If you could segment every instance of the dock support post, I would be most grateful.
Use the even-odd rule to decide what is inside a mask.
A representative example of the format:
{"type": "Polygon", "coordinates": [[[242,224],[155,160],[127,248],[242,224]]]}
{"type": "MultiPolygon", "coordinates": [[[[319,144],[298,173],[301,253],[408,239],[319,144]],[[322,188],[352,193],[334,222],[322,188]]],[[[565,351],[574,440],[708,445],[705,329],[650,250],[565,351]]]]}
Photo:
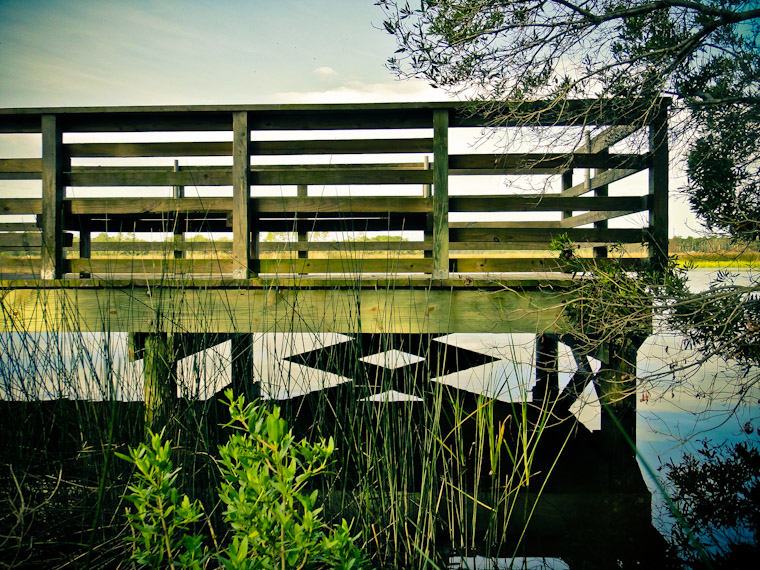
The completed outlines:
{"type": "Polygon", "coordinates": [[[252,218],[250,208],[250,137],[249,114],[245,111],[235,111],[233,115],[233,164],[232,171],[233,193],[233,249],[232,253],[233,271],[233,279],[246,279],[256,275],[256,269],[252,261],[252,249],[257,249],[257,231],[252,238],[252,218]]]}
{"type": "Polygon", "coordinates": [[[559,394],[558,379],[558,339],[555,335],[539,334],[536,339],[536,375],[537,385],[534,396],[536,400],[549,403],[553,402],[559,394]]]}
{"type": "Polygon", "coordinates": [[[448,164],[448,139],[449,113],[448,109],[437,109],[433,111],[434,149],[433,182],[433,271],[432,278],[437,279],[446,279],[449,275],[449,226],[448,217],[449,211],[448,178],[449,171],[448,164]]]}
{"type": "Polygon", "coordinates": [[[635,451],[630,443],[636,443],[636,397],[637,353],[642,340],[634,337],[621,337],[610,341],[608,361],[599,374],[599,396],[602,407],[601,443],[609,462],[609,482],[610,490],[621,491],[636,487],[640,482],[640,475],[637,469],[634,474],[630,468],[631,461],[635,461],[635,451]]]}
{"type": "Polygon", "coordinates": [[[651,154],[651,164],[649,170],[649,256],[655,267],[666,268],[668,261],[668,233],[669,229],[668,210],[668,194],[669,190],[668,173],[669,152],[668,145],[668,130],[667,107],[663,106],[654,120],[649,125],[649,150],[651,154]]]}
{"type": "Polygon", "coordinates": [[[166,333],[157,332],[146,334],[144,340],[144,388],[145,410],[145,427],[155,432],[160,430],[167,425],[176,400],[176,389],[177,362],[173,336],[166,333]]]}
{"type": "Polygon", "coordinates": [[[235,396],[244,395],[248,403],[260,397],[260,382],[254,382],[253,357],[253,337],[251,333],[236,333],[231,336],[231,379],[232,389],[235,396]]]}
{"type": "Polygon", "coordinates": [[[56,115],[43,115],[41,119],[42,143],[42,237],[41,260],[41,279],[62,279],[64,262],[63,251],[63,209],[65,190],[63,183],[64,154],[60,121],[56,115]]]}

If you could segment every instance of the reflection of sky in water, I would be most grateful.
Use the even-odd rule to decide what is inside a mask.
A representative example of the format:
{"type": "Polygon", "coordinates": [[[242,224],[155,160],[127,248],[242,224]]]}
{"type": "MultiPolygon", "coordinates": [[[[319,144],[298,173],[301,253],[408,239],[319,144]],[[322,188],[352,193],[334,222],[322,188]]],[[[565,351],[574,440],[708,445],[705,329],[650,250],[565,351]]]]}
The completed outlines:
{"type": "MultiPolygon", "coordinates": [[[[716,446],[745,442],[751,445],[760,444],[760,397],[760,385],[755,385],[739,399],[737,386],[748,371],[739,366],[733,361],[716,357],[701,362],[701,354],[683,348],[682,338],[668,331],[660,331],[643,345],[638,356],[638,375],[645,380],[639,389],[637,440],[641,463],[646,463],[656,474],[658,468],[669,462],[679,462],[684,453],[695,453],[705,439],[716,446]],[[745,428],[752,426],[755,431],[751,434],[746,433],[745,428]]],[[[662,531],[672,522],[664,515],[664,501],[647,469],[642,469],[646,483],[654,493],[653,504],[653,520],[662,531]]],[[[690,286],[694,291],[706,290],[717,270],[696,270],[689,272],[690,286]]],[[[735,283],[746,284],[750,274],[743,270],[735,283]]],[[[749,374],[759,374],[758,369],[752,369],[749,374]]]]}

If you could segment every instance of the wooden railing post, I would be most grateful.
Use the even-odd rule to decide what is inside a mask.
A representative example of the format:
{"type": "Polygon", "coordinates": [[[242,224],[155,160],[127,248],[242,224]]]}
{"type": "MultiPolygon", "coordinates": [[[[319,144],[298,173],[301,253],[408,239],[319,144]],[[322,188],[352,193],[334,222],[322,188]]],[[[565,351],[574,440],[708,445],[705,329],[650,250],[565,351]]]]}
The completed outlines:
{"type": "Polygon", "coordinates": [[[649,256],[655,267],[663,268],[667,266],[668,256],[668,240],[669,222],[668,218],[669,166],[668,131],[667,108],[663,107],[657,117],[649,125],[649,148],[651,155],[651,163],[649,171],[649,256]]]}
{"type": "MultiPolygon", "coordinates": [[[[434,222],[433,219],[433,215],[431,212],[426,214],[425,227],[423,238],[427,243],[428,239],[432,244],[432,235],[434,222]]],[[[432,195],[432,184],[422,184],[422,197],[429,199],[432,195]]],[[[423,165],[423,169],[429,172],[430,166],[429,157],[425,154],[423,165]]],[[[432,250],[426,249],[423,252],[423,258],[432,258],[432,250]]]]}
{"type": "MultiPolygon", "coordinates": [[[[79,255],[80,259],[91,259],[91,232],[84,229],[80,231],[79,251],[79,255]]],[[[80,274],[80,278],[90,278],[91,274],[88,272],[81,271],[80,274]]]]}
{"type": "MultiPolygon", "coordinates": [[[[308,232],[300,228],[297,233],[297,245],[298,249],[297,254],[298,259],[308,259],[308,232]]],[[[297,196],[300,198],[304,198],[308,197],[308,185],[304,184],[299,184],[297,187],[297,196]]],[[[295,223],[298,223],[297,219],[295,223]]]]}
{"type": "MultiPolygon", "coordinates": [[[[184,242],[184,232],[181,226],[181,220],[178,213],[173,219],[173,238],[174,244],[180,244],[184,242]]],[[[173,186],[172,196],[176,199],[180,199],[185,197],[185,191],[184,186],[173,186]]],[[[182,250],[174,248],[174,259],[181,259],[186,257],[185,252],[182,250]]],[[[179,172],[180,168],[177,159],[174,162],[174,172],[179,172]]]]}
{"type": "MultiPolygon", "coordinates": [[[[607,246],[593,247],[593,256],[597,258],[607,258],[609,253],[607,246]]],[[[603,185],[598,187],[594,191],[594,196],[601,197],[609,197],[609,185],[603,185]]],[[[607,219],[594,223],[594,227],[600,229],[608,229],[609,225],[607,219]]],[[[607,169],[593,169],[593,176],[594,178],[603,173],[607,169]]],[[[601,154],[609,154],[609,147],[597,151],[601,154]]],[[[588,151],[590,154],[594,150],[591,142],[589,138],[588,147],[588,151]]]]}
{"type": "Polygon", "coordinates": [[[233,279],[246,279],[255,275],[251,255],[252,241],[252,230],[250,206],[250,132],[248,111],[235,111],[233,115],[233,164],[232,171],[233,193],[233,249],[232,253],[233,271],[233,279]]]}
{"type": "MultiPolygon", "coordinates": [[[[573,169],[571,168],[562,174],[562,191],[567,190],[573,186],[573,169]]],[[[573,210],[563,211],[561,215],[563,219],[569,218],[573,216],[573,210]]]]}
{"type": "Polygon", "coordinates": [[[62,132],[59,119],[56,115],[43,115],[41,119],[42,141],[42,237],[41,260],[41,279],[60,279],[63,275],[63,210],[65,191],[63,183],[64,152],[62,141],[62,132]]]}
{"type": "Polygon", "coordinates": [[[432,278],[437,279],[446,279],[449,275],[449,224],[448,219],[449,207],[448,184],[448,139],[449,111],[445,109],[435,109],[433,115],[434,138],[433,143],[434,154],[433,177],[433,269],[432,278]]]}

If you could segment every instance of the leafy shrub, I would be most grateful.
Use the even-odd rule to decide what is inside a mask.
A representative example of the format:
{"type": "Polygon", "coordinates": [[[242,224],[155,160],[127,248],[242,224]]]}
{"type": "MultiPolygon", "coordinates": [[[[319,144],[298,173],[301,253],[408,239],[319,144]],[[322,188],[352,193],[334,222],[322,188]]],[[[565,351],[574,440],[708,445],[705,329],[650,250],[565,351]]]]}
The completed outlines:
{"type": "Polygon", "coordinates": [[[348,570],[365,566],[365,559],[355,544],[347,522],[331,528],[321,521],[316,491],[309,492],[310,480],[328,471],[334,447],[333,439],[312,444],[304,440],[297,442],[277,407],[268,412],[259,406],[245,403],[243,396],[233,400],[232,391],[226,391],[231,420],[227,426],[235,430],[226,444],[219,447],[219,468],[223,479],[218,493],[224,507],[224,520],[230,525],[232,538],[229,544],[209,553],[203,536],[190,532],[203,518],[203,505],[179,494],[175,487],[178,470],[172,469],[170,444],[163,441],[163,434],[151,434],[150,445],[142,444],[121,457],[135,465],[137,482],[130,486],[128,498],[135,510],[127,513],[133,547],[131,561],[151,568],[193,569],[205,567],[214,559],[230,570],[269,570],[335,568],[348,570]]]}

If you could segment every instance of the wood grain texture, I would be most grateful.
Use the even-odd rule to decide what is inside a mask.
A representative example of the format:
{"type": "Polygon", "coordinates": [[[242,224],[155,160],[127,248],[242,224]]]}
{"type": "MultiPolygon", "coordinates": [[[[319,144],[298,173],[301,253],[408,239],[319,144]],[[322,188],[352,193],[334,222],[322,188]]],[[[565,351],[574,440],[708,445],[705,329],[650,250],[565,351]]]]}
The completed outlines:
{"type": "Polygon", "coordinates": [[[17,289],[9,291],[0,299],[4,315],[13,315],[13,320],[0,319],[0,330],[57,331],[71,330],[153,332],[303,332],[318,331],[347,333],[406,332],[412,333],[489,332],[557,332],[567,329],[562,316],[567,293],[535,290],[421,289],[397,289],[335,288],[321,289],[287,288],[192,289],[179,287],[160,290],[136,286],[127,288],[17,289]]]}
{"type": "Polygon", "coordinates": [[[433,117],[434,144],[433,181],[433,225],[432,232],[433,248],[432,252],[433,266],[433,278],[444,279],[448,276],[449,266],[448,262],[449,256],[449,195],[448,191],[449,171],[448,137],[449,121],[449,112],[445,110],[435,110],[433,117]]]}
{"type": "Polygon", "coordinates": [[[55,115],[43,115],[41,120],[42,138],[42,214],[41,275],[43,279],[60,279],[63,272],[63,235],[64,223],[63,200],[65,193],[65,187],[62,180],[64,163],[62,147],[62,130],[60,122],[55,115]]]}
{"type": "Polygon", "coordinates": [[[252,275],[251,248],[252,219],[250,201],[250,153],[249,149],[250,137],[249,116],[247,112],[242,111],[233,113],[233,162],[232,175],[233,197],[232,201],[233,223],[233,246],[232,250],[233,276],[239,279],[246,279],[252,275]]]}

